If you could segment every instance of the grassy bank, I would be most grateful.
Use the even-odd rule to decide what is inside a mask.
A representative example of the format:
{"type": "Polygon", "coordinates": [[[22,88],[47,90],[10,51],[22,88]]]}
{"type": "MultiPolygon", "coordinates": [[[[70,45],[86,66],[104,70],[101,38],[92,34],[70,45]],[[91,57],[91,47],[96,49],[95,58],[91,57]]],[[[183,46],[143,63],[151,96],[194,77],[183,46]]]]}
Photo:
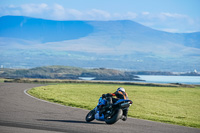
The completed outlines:
{"type": "Polygon", "coordinates": [[[5,79],[1,78],[0,79],[0,83],[3,83],[5,79]]]}
{"type": "Polygon", "coordinates": [[[5,79],[4,82],[8,82],[23,83],[41,83],[39,84],[48,83],[54,83],[52,84],[59,83],[78,83],[95,84],[93,83],[98,84],[110,84],[127,85],[132,85],[145,86],[149,86],[166,87],[185,87],[192,88],[196,86],[199,86],[197,85],[180,84],[177,83],[177,84],[170,83],[172,84],[168,83],[164,84],[165,83],[153,83],[137,82],[129,82],[125,81],[127,82],[119,81],[112,81],[106,80],[108,81],[94,80],[78,80],[62,79],[47,79],[31,78],[22,78],[18,79],[5,79]]]}
{"type": "Polygon", "coordinates": [[[8,82],[12,82],[13,80],[14,79],[10,79],[0,78],[0,83],[2,83],[6,81],[8,82]]]}
{"type": "MultiPolygon", "coordinates": [[[[200,87],[191,88],[173,87],[151,87],[147,86],[125,85],[120,85],[125,88],[128,94],[130,99],[133,100],[133,104],[129,110],[129,116],[131,117],[150,120],[163,122],[180,125],[193,127],[200,128],[200,114],[199,116],[200,110],[200,87]]],[[[31,89],[28,93],[36,97],[65,105],[87,109],[92,110],[97,104],[98,98],[104,93],[113,92],[119,87],[119,84],[103,84],[71,83],[63,84],[44,86],[31,89]]]]}

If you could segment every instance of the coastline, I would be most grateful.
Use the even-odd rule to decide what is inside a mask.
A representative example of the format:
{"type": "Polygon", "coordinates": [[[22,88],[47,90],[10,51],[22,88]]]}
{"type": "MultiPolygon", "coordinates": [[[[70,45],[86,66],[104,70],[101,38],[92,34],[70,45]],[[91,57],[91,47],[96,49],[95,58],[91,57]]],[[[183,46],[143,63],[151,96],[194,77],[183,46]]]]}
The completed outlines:
{"type": "Polygon", "coordinates": [[[26,78],[22,78],[20,79],[5,79],[4,82],[22,83],[42,83],[46,84],[47,82],[47,84],[56,83],[80,83],[103,84],[113,84],[126,85],[130,85],[147,86],[151,86],[168,87],[185,87],[192,88],[196,86],[200,86],[200,85],[187,84],[173,83],[155,83],[139,82],[122,81],[110,81],[94,80],[79,80],[63,79],[40,79],[26,78]]]}

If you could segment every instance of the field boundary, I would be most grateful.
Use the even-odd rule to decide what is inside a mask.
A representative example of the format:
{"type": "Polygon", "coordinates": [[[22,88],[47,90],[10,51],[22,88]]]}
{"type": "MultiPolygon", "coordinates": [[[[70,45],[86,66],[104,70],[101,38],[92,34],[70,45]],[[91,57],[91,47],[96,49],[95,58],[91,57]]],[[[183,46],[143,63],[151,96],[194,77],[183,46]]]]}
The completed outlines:
{"type": "Polygon", "coordinates": [[[43,79],[27,78],[23,78],[19,79],[5,79],[4,82],[8,82],[23,83],[84,83],[101,84],[115,84],[126,85],[130,85],[147,86],[164,87],[183,87],[194,88],[196,85],[181,84],[177,83],[170,83],[166,84],[162,83],[147,83],[141,82],[143,83],[138,82],[134,82],[118,81],[109,81],[93,80],[79,80],[63,79],[43,79]]]}

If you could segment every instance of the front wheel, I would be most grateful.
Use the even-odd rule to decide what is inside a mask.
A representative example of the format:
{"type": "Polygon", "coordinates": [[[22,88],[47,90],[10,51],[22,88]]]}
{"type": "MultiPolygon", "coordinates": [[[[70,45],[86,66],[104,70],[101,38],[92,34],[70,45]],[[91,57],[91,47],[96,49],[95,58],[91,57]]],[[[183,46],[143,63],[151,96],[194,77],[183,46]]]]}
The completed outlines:
{"type": "Polygon", "coordinates": [[[94,109],[90,111],[87,115],[85,119],[87,122],[93,121],[95,118],[95,110],[94,109]]]}
{"type": "Polygon", "coordinates": [[[118,110],[115,111],[117,112],[113,113],[115,114],[110,117],[112,118],[105,119],[105,122],[108,124],[113,124],[119,120],[122,116],[123,112],[122,109],[118,109],[118,110]]]}

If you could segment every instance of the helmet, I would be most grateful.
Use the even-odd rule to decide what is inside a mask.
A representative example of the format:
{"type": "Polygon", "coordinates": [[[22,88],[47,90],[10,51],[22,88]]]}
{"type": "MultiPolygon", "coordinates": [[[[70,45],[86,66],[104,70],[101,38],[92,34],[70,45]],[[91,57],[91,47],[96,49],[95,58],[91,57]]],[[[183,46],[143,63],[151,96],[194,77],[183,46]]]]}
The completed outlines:
{"type": "Polygon", "coordinates": [[[121,87],[120,87],[116,90],[119,91],[125,92],[125,89],[121,87]]]}

